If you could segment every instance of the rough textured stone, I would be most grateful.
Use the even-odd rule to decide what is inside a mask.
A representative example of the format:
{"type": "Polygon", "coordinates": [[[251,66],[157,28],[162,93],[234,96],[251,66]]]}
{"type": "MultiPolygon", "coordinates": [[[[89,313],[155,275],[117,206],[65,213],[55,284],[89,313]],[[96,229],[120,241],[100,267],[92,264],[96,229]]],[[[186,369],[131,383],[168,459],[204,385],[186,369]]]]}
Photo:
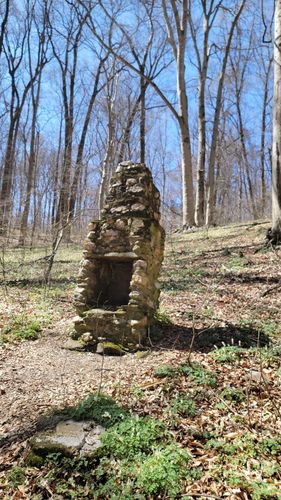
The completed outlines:
{"type": "Polygon", "coordinates": [[[78,281],[78,287],[75,293],[75,305],[80,319],[75,321],[75,338],[80,338],[84,343],[93,349],[101,340],[136,349],[145,344],[148,330],[158,306],[159,294],[159,284],[157,280],[163,258],[165,232],[159,223],[160,215],[160,194],[154,185],[149,169],[143,164],[137,164],[130,162],[121,162],[112,178],[108,195],[102,213],[102,220],[91,222],[84,247],[84,258],[81,263],[78,281]]]}
{"type": "Polygon", "coordinates": [[[80,341],[77,341],[73,339],[69,339],[68,341],[61,346],[64,349],[72,351],[83,351],[84,347],[80,341]]]}
{"type": "Polygon", "coordinates": [[[70,456],[78,453],[81,455],[92,454],[101,446],[100,435],[106,430],[101,426],[92,421],[87,422],[81,421],[68,420],[59,422],[54,429],[38,433],[30,441],[30,445],[32,450],[35,455],[44,456],[51,453],[55,453],[59,452],[66,456],[70,456]]]}

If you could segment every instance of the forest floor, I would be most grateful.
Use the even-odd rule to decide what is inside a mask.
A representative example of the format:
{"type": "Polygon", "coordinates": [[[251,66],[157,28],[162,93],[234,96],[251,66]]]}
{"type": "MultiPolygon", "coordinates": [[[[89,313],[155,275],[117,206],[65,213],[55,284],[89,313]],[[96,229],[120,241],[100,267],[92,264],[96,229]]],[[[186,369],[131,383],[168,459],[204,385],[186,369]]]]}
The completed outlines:
{"type": "Polygon", "coordinates": [[[67,348],[72,318],[75,314],[72,299],[81,251],[79,246],[62,247],[57,254],[49,286],[44,285],[43,278],[48,248],[39,248],[35,250],[7,249],[2,253],[2,266],[0,319],[0,498],[10,499],[119,498],[217,498],[246,499],[281,498],[281,397],[280,392],[281,368],[281,250],[264,246],[267,223],[260,222],[255,224],[239,224],[188,233],[176,233],[167,237],[165,258],[161,276],[162,293],[157,325],[151,335],[151,344],[143,355],[126,354],[122,357],[102,357],[94,353],[73,351],[67,348]],[[88,483],[86,488],[79,471],[65,473],[63,480],[50,473],[50,465],[46,464],[40,468],[25,463],[29,438],[34,432],[41,417],[57,409],[75,404],[97,391],[108,395],[133,414],[152,417],[163,422],[177,443],[190,454],[189,470],[194,472],[180,479],[180,491],[148,495],[141,490],[130,496],[124,494],[95,496],[88,483]]]}

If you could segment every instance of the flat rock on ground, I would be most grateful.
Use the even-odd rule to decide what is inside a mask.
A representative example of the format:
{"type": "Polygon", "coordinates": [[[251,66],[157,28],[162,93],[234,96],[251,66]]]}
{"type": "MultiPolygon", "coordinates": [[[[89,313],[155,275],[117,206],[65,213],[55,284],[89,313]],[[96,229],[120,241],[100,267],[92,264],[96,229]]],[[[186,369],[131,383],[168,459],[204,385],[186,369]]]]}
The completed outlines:
{"type": "Polygon", "coordinates": [[[36,454],[44,456],[49,453],[53,453],[60,452],[66,455],[70,455],[79,452],[80,456],[91,454],[101,446],[100,435],[106,430],[101,426],[92,421],[87,422],[83,421],[65,420],[58,423],[55,428],[47,431],[36,434],[30,441],[31,448],[36,454]]]}

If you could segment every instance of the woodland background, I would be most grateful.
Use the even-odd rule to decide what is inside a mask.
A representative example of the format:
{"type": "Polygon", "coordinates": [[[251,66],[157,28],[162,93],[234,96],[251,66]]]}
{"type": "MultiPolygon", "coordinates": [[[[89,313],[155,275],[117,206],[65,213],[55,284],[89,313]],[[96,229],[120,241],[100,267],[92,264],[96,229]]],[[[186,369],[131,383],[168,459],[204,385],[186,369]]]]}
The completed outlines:
{"type": "Polygon", "coordinates": [[[271,114],[273,86],[271,33],[274,9],[274,1],[199,0],[178,2],[171,0],[126,0],[90,2],[86,0],[1,0],[0,5],[1,24],[0,41],[0,116],[1,130],[0,153],[0,223],[2,235],[19,244],[38,242],[38,238],[49,239],[59,228],[69,237],[83,234],[86,222],[99,216],[111,175],[120,160],[144,161],[151,168],[162,199],[163,223],[167,229],[214,223],[220,224],[268,216],[270,210],[271,160],[271,114]]]}

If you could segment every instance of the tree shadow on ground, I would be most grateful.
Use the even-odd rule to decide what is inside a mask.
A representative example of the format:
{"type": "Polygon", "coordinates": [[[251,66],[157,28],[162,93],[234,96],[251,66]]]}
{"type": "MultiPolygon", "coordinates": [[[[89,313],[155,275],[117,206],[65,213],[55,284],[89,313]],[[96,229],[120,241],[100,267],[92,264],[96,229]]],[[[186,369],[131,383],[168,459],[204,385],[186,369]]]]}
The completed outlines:
{"type": "Polygon", "coordinates": [[[223,276],[224,281],[231,283],[236,282],[241,283],[254,284],[258,283],[259,284],[268,284],[266,285],[276,284],[280,283],[281,279],[281,276],[265,276],[246,274],[240,273],[236,275],[232,274],[225,275],[224,278],[223,276]]]}
{"type": "MultiPolygon", "coordinates": [[[[268,286],[281,284],[281,276],[263,276],[255,274],[239,273],[240,274],[229,273],[227,274],[220,274],[219,277],[220,286],[223,286],[225,284],[240,284],[255,285],[259,284],[268,286]]],[[[184,291],[188,291],[195,284],[199,284],[204,280],[208,281],[214,279],[214,274],[204,270],[198,275],[190,275],[177,278],[179,279],[173,278],[161,282],[161,290],[166,293],[184,291]]]]}
{"type": "MultiPolygon", "coordinates": [[[[43,278],[24,278],[20,279],[0,280],[0,286],[7,286],[23,288],[28,287],[37,287],[35,288],[41,287],[46,284],[43,278]]],[[[77,276],[73,276],[66,279],[65,277],[59,278],[51,278],[48,286],[63,286],[71,284],[75,284],[77,280],[77,276]]]]}
{"type": "Polygon", "coordinates": [[[174,258],[187,256],[191,258],[192,262],[201,261],[204,257],[204,260],[209,259],[214,259],[214,253],[218,257],[233,257],[237,252],[246,251],[252,251],[256,254],[258,250],[260,250],[268,248],[261,244],[253,244],[249,245],[241,245],[227,246],[223,246],[219,248],[212,248],[208,250],[203,250],[199,255],[191,257],[189,248],[186,250],[177,250],[173,251],[174,258]]]}
{"type": "Polygon", "coordinates": [[[176,349],[186,351],[191,349],[194,351],[206,353],[210,352],[217,348],[227,345],[232,345],[246,348],[255,347],[262,347],[271,343],[270,337],[254,329],[245,327],[239,327],[230,323],[223,327],[214,327],[202,329],[194,329],[174,324],[169,325],[158,322],[152,329],[151,338],[153,348],[157,350],[161,349],[176,349]]]}

